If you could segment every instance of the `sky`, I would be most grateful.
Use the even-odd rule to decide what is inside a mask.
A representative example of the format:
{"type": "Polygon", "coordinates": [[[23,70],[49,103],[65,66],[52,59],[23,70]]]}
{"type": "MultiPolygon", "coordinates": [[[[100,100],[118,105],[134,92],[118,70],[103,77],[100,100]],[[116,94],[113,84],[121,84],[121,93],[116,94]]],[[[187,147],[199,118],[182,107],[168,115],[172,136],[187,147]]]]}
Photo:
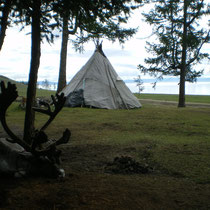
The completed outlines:
{"type": "MultiPolygon", "coordinates": [[[[131,18],[129,22],[129,27],[138,27],[139,29],[137,34],[122,46],[117,42],[113,43],[103,39],[103,51],[120,77],[124,80],[134,80],[140,73],[137,68],[137,64],[144,64],[144,59],[152,55],[146,52],[145,47],[146,41],[155,40],[155,37],[147,38],[146,37],[150,36],[152,32],[152,27],[142,21],[142,17],[140,11],[136,11],[131,18]]],[[[30,35],[26,35],[29,29],[19,32],[18,27],[12,27],[7,30],[7,32],[3,47],[0,53],[0,74],[15,80],[22,81],[27,81],[29,76],[30,60],[31,39],[30,35]]],[[[41,47],[41,59],[38,77],[38,81],[43,81],[46,79],[51,82],[57,82],[58,79],[60,56],[61,39],[59,38],[55,40],[54,44],[50,45],[47,43],[43,43],[41,47]]],[[[69,43],[68,47],[67,70],[67,82],[82,68],[94,52],[95,48],[95,45],[92,41],[84,45],[85,50],[82,54],[74,50],[70,42],[69,43]]],[[[199,69],[205,68],[203,78],[209,78],[210,83],[210,63],[204,62],[203,64],[198,66],[199,69]]],[[[203,51],[210,53],[210,44],[203,46],[203,51]]],[[[141,75],[142,79],[146,79],[151,78],[147,75],[141,75]]],[[[143,10],[148,9],[145,6],[143,10]]]]}

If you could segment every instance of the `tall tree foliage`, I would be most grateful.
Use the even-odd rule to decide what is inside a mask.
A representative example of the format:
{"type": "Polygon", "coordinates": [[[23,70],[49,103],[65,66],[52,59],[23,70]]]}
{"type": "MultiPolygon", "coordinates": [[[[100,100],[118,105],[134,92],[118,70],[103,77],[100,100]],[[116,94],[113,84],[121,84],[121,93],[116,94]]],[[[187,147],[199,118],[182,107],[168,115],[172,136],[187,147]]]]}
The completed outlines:
{"type": "Polygon", "coordinates": [[[1,0],[0,7],[0,51],[1,51],[3,44],[6,33],[6,30],[9,24],[9,14],[11,10],[12,2],[12,0],[3,0],[2,2],[1,0]]]}
{"type": "Polygon", "coordinates": [[[197,78],[202,75],[202,71],[198,71],[194,68],[195,64],[200,63],[205,58],[209,58],[209,53],[201,53],[201,49],[205,43],[209,42],[209,31],[208,26],[201,27],[201,18],[205,15],[209,14],[209,5],[207,6],[204,0],[154,0],[149,2],[155,3],[153,9],[148,13],[144,13],[147,22],[154,27],[154,32],[158,38],[158,42],[152,43],[147,42],[147,51],[153,54],[155,56],[145,59],[146,65],[139,65],[138,68],[144,73],[148,73],[153,76],[157,77],[157,79],[161,79],[166,75],[180,76],[179,89],[179,100],[178,107],[185,107],[185,81],[194,82],[197,78]]]}
{"type": "Polygon", "coordinates": [[[74,40],[74,45],[77,50],[81,50],[84,43],[94,38],[107,38],[112,41],[114,41],[117,39],[122,43],[136,32],[136,30],[132,28],[122,28],[121,23],[126,24],[132,9],[136,9],[140,6],[141,0],[134,0],[136,1],[126,0],[115,1],[93,0],[88,1],[82,0],[69,1],[67,0],[61,0],[54,3],[56,9],[60,14],[62,22],[60,24],[62,27],[62,44],[60,58],[60,64],[58,86],[58,92],[61,91],[66,84],[66,74],[67,54],[67,50],[69,35],[74,35],[71,40],[74,40]]]}

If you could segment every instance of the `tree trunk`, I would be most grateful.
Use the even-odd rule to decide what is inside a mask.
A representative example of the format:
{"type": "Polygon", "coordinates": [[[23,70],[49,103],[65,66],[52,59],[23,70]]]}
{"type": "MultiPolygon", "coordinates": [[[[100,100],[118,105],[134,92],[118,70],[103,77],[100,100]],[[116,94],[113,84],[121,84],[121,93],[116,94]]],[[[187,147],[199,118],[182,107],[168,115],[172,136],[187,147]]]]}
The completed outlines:
{"type": "Polygon", "coordinates": [[[0,29],[0,51],[1,51],[3,44],[6,33],[6,31],[8,23],[8,16],[10,12],[11,2],[11,0],[6,0],[3,10],[2,15],[1,25],[0,26],[1,26],[0,29]]]}
{"type": "Polygon", "coordinates": [[[185,104],[185,68],[184,66],[181,70],[180,80],[179,89],[179,100],[178,107],[183,107],[187,106],[185,104]]]}
{"type": "Polygon", "coordinates": [[[41,11],[40,13],[41,0],[33,0],[32,23],[31,48],[31,60],[29,77],[27,93],[26,112],[25,116],[24,135],[24,141],[25,141],[30,144],[31,142],[31,137],[34,127],[35,114],[32,108],[34,104],[36,94],[36,90],[37,78],[40,60],[41,53],[40,40],[41,42],[40,23],[41,11]]]}
{"type": "Polygon", "coordinates": [[[69,35],[68,26],[69,12],[66,12],[66,13],[63,18],[63,24],[62,41],[61,47],[60,62],[59,74],[58,85],[57,92],[59,93],[66,85],[66,74],[67,56],[68,39],[69,35]]]}
{"type": "Polygon", "coordinates": [[[179,96],[179,100],[178,107],[184,107],[186,106],[185,101],[185,83],[186,71],[186,67],[187,49],[187,16],[188,0],[184,0],[184,11],[183,28],[183,35],[182,52],[182,58],[180,78],[179,96]]]}

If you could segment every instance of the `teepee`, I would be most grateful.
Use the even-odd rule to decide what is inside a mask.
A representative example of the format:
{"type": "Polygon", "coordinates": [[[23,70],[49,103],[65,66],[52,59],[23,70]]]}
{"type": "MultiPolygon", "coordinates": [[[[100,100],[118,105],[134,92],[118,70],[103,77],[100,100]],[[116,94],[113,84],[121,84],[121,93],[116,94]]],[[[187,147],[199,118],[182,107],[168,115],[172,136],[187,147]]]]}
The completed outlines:
{"type": "Polygon", "coordinates": [[[96,50],[92,56],[88,61],[81,69],[72,79],[68,85],[61,91],[67,98],[66,102],[66,106],[72,107],[79,106],[85,106],[98,108],[113,109],[123,109],[140,108],[141,105],[138,99],[133,95],[129,89],[118,75],[105,55],[102,50],[101,44],[96,46],[96,50]]]}

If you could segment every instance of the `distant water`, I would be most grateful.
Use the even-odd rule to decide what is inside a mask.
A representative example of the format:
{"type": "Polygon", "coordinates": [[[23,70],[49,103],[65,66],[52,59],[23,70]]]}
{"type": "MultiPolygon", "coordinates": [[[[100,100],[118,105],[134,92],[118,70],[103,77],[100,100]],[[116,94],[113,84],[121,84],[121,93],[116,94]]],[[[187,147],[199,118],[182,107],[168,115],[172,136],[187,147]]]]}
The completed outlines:
{"type": "MultiPolygon", "coordinates": [[[[151,87],[153,86],[152,82],[145,82],[143,83],[144,89],[142,93],[148,93],[167,94],[179,94],[179,87],[178,82],[158,82],[155,89],[151,87]]],[[[209,82],[205,81],[206,82],[201,81],[203,82],[190,83],[186,82],[186,94],[191,95],[210,95],[210,80],[209,82]]],[[[127,82],[125,81],[126,84],[133,93],[139,92],[138,91],[138,87],[137,87],[135,82],[130,82],[132,81],[127,82]]],[[[49,82],[49,87],[47,88],[44,87],[40,81],[39,86],[39,88],[54,90],[58,89],[57,88],[57,84],[52,82],[49,82]]]]}
{"type": "MultiPolygon", "coordinates": [[[[157,82],[156,89],[152,88],[153,84],[151,83],[143,83],[144,89],[142,93],[150,93],[169,94],[179,94],[179,86],[177,82],[159,82],[158,84],[157,82]]],[[[186,82],[186,94],[193,95],[210,95],[210,82],[202,82],[190,83],[186,82]]],[[[138,88],[136,85],[136,83],[132,82],[134,83],[126,83],[126,84],[133,93],[138,92],[138,88]]]]}

